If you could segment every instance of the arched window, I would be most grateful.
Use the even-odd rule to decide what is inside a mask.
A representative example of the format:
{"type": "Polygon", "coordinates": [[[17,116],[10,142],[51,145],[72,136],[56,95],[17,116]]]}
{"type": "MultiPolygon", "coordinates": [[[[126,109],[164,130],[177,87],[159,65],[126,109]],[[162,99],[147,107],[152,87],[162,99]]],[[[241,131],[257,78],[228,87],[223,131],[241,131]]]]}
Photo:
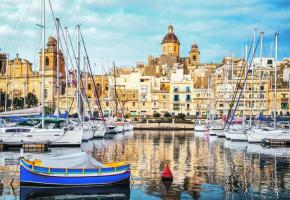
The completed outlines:
{"type": "Polygon", "coordinates": [[[50,58],[46,57],[45,62],[45,66],[49,66],[49,59],[50,58]]]}
{"type": "Polygon", "coordinates": [[[193,56],[193,61],[196,61],[196,56],[193,56]]]}
{"type": "Polygon", "coordinates": [[[174,46],[174,52],[176,52],[176,46],[174,46]]]}

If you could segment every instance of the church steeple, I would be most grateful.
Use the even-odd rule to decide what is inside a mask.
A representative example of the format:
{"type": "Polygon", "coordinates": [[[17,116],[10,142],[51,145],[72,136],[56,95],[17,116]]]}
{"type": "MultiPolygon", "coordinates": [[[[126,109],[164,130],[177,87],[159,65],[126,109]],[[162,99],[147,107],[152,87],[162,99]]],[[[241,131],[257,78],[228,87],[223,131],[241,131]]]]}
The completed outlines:
{"type": "Polygon", "coordinates": [[[168,32],[164,37],[161,43],[162,45],[162,54],[165,55],[179,56],[179,45],[180,45],[179,41],[177,37],[174,33],[173,30],[173,26],[170,24],[168,27],[168,32]]]}

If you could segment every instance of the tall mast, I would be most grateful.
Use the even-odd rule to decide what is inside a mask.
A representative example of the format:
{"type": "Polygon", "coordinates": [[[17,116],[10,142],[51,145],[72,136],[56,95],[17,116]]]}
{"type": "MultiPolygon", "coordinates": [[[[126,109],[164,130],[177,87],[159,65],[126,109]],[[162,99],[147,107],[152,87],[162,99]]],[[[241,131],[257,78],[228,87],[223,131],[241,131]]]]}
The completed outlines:
{"type": "Polygon", "coordinates": [[[9,55],[7,52],[6,57],[6,73],[5,88],[5,113],[7,110],[7,105],[8,91],[8,71],[9,59],[9,55]]]}
{"type": "Polygon", "coordinates": [[[15,76],[15,60],[17,59],[14,59],[13,62],[13,78],[11,87],[12,91],[12,95],[11,110],[15,109],[14,108],[14,90],[15,76]]]}
{"type": "Polygon", "coordinates": [[[259,115],[261,115],[261,98],[262,90],[261,92],[262,80],[262,64],[263,48],[263,42],[264,32],[261,32],[260,35],[260,41],[261,39],[260,44],[260,61],[259,76],[259,109],[258,107],[259,111],[259,115]]]}
{"type": "Polygon", "coordinates": [[[59,94],[60,96],[59,92],[60,94],[59,89],[59,71],[60,65],[59,56],[60,52],[59,47],[59,39],[60,41],[59,31],[60,23],[59,18],[56,18],[57,26],[57,83],[56,87],[57,91],[57,119],[59,119],[59,94]]]}
{"type": "Polygon", "coordinates": [[[42,7],[43,11],[42,9],[42,44],[43,42],[42,47],[42,127],[43,129],[45,125],[44,121],[45,113],[45,51],[44,53],[45,49],[45,0],[43,0],[42,3],[43,4],[42,7]]]}
{"type": "Polygon", "coordinates": [[[116,81],[116,69],[115,64],[113,61],[114,73],[114,91],[115,95],[114,93],[115,100],[114,98],[115,102],[115,110],[116,108],[115,113],[117,118],[118,110],[118,103],[117,96],[116,81]]]}
{"type": "MultiPolygon", "coordinates": [[[[251,109],[250,114],[250,127],[252,127],[252,123],[253,107],[253,95],[254,93],[253,94],[254,89],[253,91],[254,87],[253,89],[254,84],[253,86],[254,76],[254,63],[252,60],[251,65],[251,94],[250,109],[251,109]]],[[[253,46],[253,47],[255,47],[256,40],[256,30],[258,29],[254,28],[253,46]]],[[[253,58],[251,59],[254,59],[254,55],[255,53],[254,49],[256,48],[254,48],[252,50],[252,56],[253,58]]]]}
{"type": "Polygon", "coordinates": [[[245,82],[243,90],[244,101],[243,110],[243,126],[245,126],[246,122],[246,112],[245,114],[246,110],[246,89],[247,83],[246,76],[248,65],[248,45],[246,42],[245,53],[245,70],[244,74],[245,82]]]}
{"type": "Polygon", "coordinates": [[[276,120],[277,104],[276,106],[277,102],[277,69],[278,53],[278,34],[276,31],[275,36],[275,58],[274,67],[275,73],[274,77],[275,75],[275,79],[274,88],[275,86],[274,92],[275,96],[274,101],[274,127],[276,130],[276,120]]]}
{"type": "Polygon", "coordinates": [[[81,26],[77,25],[77,110],[80,121],[81,123],[82,119],[81,121],[80,103],[80,27],[81,26]]]}
{"type": "Polygon", "coordinates": [[[68,112],[68,72],[69,74],[68,65],[68,51],[69,53],[68,49],[67,40],[68,42],[67,38],[68,40],[68,31],[66,26],[65,29],[65,37],[66,49],[65,64],[66,68],[65,66],[66,73],[65,71],[66,75],[66,83],[65,81],[66,87],[66,92],[65,90],[66,96],[66,112],[68,112]]]}

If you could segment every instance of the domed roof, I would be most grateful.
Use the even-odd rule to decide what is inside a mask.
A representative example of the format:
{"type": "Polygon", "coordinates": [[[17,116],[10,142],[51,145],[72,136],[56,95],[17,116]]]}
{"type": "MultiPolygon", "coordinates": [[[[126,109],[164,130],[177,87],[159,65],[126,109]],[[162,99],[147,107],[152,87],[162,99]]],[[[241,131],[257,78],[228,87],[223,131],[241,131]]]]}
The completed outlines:
{"type": "Polygon", "coordinates": [[[171,25],[169,25],[168,30],[168,32],[164,37],[161,43],[161,44],[168,43],[176,43],[180,44],[178,39],[177,37],[173,32],[173,26],[171,25]]]}
{"type": "Polygon", "coordinates": [[[198,49],[198,45],[195,43],[193,43],[191,47],[191,49],[196,48],[198,49]]]}
{"type": "Polygon", "coordinates": [[[190,50],[190,53],[195,52],[199,52],[198,45],[195,43],[193,43],[190,50]]]}
{"type": "Polygon", "coordinates": [[[56,46],[57,45],[57,41],[54,37],[50,36],[48,39],[47,47],[48,46],[56,46]]]}

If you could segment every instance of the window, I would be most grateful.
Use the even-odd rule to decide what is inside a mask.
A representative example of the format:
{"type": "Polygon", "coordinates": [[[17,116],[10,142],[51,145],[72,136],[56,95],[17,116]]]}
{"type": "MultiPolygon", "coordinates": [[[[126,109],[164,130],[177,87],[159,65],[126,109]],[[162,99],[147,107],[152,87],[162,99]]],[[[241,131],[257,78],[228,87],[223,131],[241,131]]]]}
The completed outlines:
{"type": "Polygon", "coordinates": [[[190,92],[190,86],[186,86],[185,90],[186,88],[186,92],[190,92]]]}
{"type": "Polygon", "coordinates": [[[135,96],[137,95],[133,94],[133,98],[137,97],[135,96]]]}
{"type": "Polygon", "coordinates": [[[48,94],[47,88],[46,90],[45,88],[44,93],[45,98],[47,98],[48,94]]]}
{"type": "Polygon", "coordinates": [[[194,55],[193,57],[193,61],[196,61],[196,56],[194,55]]]}
{"type": "Polygon", "coordinates": [[[186,101],[190,101],[191,99],[191,95],[186,95],[186,101]]]}
{"type": "Polygon", "coordinates": [[[281,109],[288,109],[288,103],[281,103],[281,109]]]}
{"type": "Polygon", "coordinates": [[[174,92],[178,92],[179,89],[178,86],[174,86],[174,92]]]}
{"type": "Polygon", "coordinates": [[[179,110],[180,108],[179,104],[173,104],[173,110],[179,110]]]}
{"type": "Polygon", "coordinates": [[[166,95],[163,95],[163,99],[166,99],[166,95]]]}
{"type": "Polygon", "coordinates": [[[264,86],[260,86],[260,90],[264,90],[264,86]]]}
{"type": "Polygon", "coordinates": [[[91,84],[89,82],[88,86],[88,90],[91,90],[91,84]]]}
{"type": "Polygon", "coordinates": [[[174,101],[179,101],[179,95],[174,95],[174,101]]]}
{"type": "Polygon", "coordinates": [[[223,107],[223,104],[219,104],[219,107],[223,107]]]}
{"type": "Polygon", "coordinates": [[[132,106],[135,107],[135,102],[132,102],[132,106]]]}
{"type": "Polygon", "coordinates": [[[176,46],[174,46],[174,52],[176,52],[176,46]]]}
{"type": "Polygon", "coordinates": [[[109,106],[109,102],[106,102],[106,106],[108,107],[109,106]]]}
{"type": "Polygon", "coordinates": [[[49,66],[49,58],[47,56],[45,59],[45,66],[49,66]]]}
{"type": "Polygon", "coordinates": [[[187,104],[187,107],[186,107],[188,111],[190,108],[190,104],[187,104]]]}
{"type": "Polygon", "coordinates": [[[142,105],[145,106],[145,102],[144,101],[142,105]]]}

